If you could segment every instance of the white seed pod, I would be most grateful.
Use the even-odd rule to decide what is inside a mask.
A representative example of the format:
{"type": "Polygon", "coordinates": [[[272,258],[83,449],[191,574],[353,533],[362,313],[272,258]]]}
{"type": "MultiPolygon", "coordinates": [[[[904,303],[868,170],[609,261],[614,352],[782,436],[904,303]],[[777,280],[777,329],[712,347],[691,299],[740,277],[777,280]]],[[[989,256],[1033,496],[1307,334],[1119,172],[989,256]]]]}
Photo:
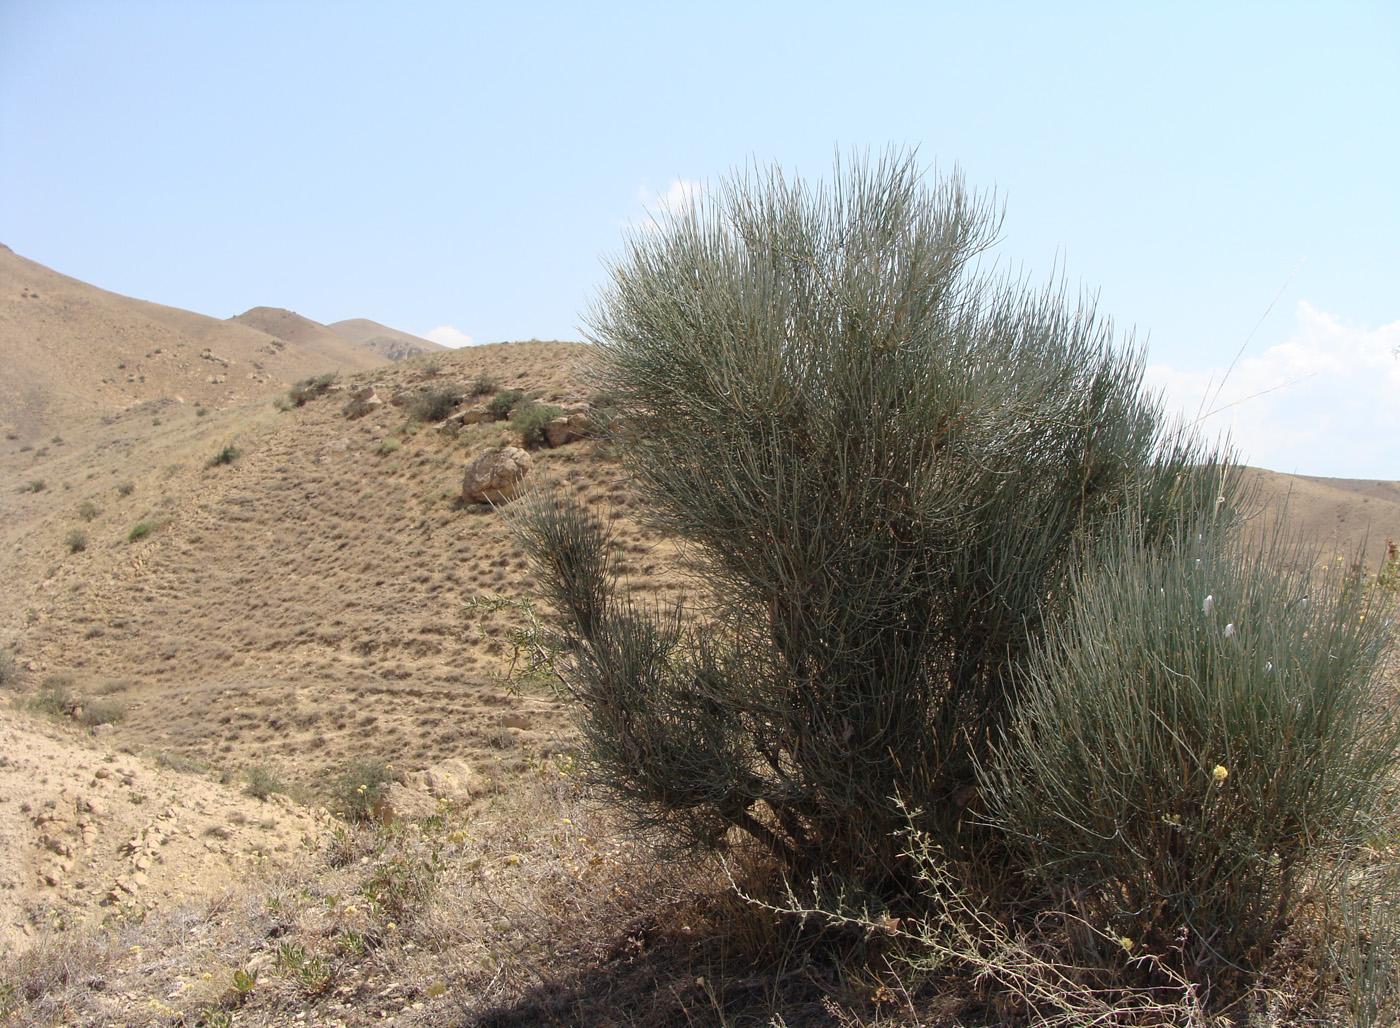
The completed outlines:
{"type": "Polygon", "coordinates": [[[1215,602],[1212,594],[1207,596],[1204,600],[1202,606],[1203,614],[1207,616],[1211,615],[1215,606],[1215,602]]]}
{"type": "Polygon", "coordinates": [[[1228,623],[1225,627],[1223,634],[1225,638],[1232,638],[1235,634],[1235,627],[1234,623],[1228,623]]]}

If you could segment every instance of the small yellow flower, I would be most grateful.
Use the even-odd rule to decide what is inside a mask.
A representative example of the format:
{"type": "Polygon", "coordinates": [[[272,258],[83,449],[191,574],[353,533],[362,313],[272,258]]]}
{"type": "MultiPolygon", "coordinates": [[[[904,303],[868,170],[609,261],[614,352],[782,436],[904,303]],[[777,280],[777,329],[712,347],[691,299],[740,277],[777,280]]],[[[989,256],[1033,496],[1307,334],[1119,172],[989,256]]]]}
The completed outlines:
{"type": "Polygon", "coordinates": [[[1216,784],[1222,784],[1228,777],[1229,773],[1229,769],[1223,765],[1218,764],[1213,768],[1212,777],[1216,784]]]}
{"type": "Polygon", "coordinates": [[[1120,945],[1126,952],[1130,952],[1134,949],[1136,944],[1134,940],[1128,937],[1124,936],[1118,940],[1120,945]]]}

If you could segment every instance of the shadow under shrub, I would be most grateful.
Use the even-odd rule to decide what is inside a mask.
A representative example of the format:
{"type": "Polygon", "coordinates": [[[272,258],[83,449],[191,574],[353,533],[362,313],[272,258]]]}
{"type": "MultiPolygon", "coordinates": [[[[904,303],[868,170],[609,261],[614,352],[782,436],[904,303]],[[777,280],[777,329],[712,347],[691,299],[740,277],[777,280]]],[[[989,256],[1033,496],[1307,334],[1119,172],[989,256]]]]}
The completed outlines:
{"type": "Polygon", "coordinates": [[[1379,695],[1373,675],[1389,630],[1375,597],[1355,576],[1336,568],[1317,576],[1315,556],[1283,540],[1250,551],[1209,527],[1155,553],[1124,544],[1110,548],[1102,564],[1077,577],[1067,617],[1050,630],[1021,669],[1018,706],[980,781],[988,819],[1004,836],[1015,862],[1048,891],[1047,903],[1069,909],[1100,930],[1076,938],[1080,958],[1147,956],[1203,987],[1235,992],[1268,963],[1304,895],[1336,860],[1368,840],[1385,820],[1397,767],[1400,721],[1379,695]]]}

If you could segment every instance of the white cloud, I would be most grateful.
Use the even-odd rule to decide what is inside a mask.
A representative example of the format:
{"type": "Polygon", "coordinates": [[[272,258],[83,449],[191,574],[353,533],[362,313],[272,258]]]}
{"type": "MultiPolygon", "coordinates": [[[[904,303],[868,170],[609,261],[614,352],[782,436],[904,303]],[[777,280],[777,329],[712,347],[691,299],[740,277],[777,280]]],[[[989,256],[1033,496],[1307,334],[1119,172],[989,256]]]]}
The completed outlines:
{"type": "Polygon", "coordinates": [[[656,230],[668,217],[685,212],[694,203],[704,197],[706,190],[705,184],[699,180],[676,178],[662,192],[655,191],[646,185],[637,189],[637,199],[643,209],[643,213],[626,224],[630,227],[650,231],[656,230]]]}
{"type": "Polygon", "coordinates": [[[1147,367],[1148,385],[1164,391],[1168,402],[1199,422],[1209,433],[1228,431],[1246,462],[1278,471],[1345,478],[1400,479],[1400,320],[1376,328],[1347,324],[1302,300],[1296,307],[1296,325],[1286,340],[1256,355],[1243,357],[1226,378],[1226,366],[1197,370],[1158,364],[1147,367]]]}
{"type": "Polygon", "coordinates": [[[441,325],[422,334],[424,338],[450,348],[456,348],[474,345],[475,341],[471,336],[452,325],[441,325]]]}

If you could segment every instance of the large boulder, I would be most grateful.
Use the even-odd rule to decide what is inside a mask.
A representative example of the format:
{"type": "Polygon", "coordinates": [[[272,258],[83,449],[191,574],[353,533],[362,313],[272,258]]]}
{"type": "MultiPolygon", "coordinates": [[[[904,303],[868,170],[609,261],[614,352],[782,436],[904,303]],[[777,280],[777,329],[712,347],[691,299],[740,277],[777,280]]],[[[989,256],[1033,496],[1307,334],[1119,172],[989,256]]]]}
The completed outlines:
{"type": "Polygon", "coordinates": [[[473,460],[466,468],[463,483],[463,499],[471,503],[489,503],[498,504],[507,502],[520,492],[532,466],[532,458],[525,450],[512,446],[506,446],[485,452],[473,460]]]}
{"type": "Polygon", "coordinates": [[[457,805],[465,805],[486,791],[487,783],[468,762],[460,758],[449,758],[409,777],[412,784],[439,800],[444,800],[457,805]]]}
{"type": "Polygon", "coordinates": [[[588,437],[591,433],[589,415],[587,411],[573,411],[551,420],[545,427],[545,433],[548,444],[552,447],[559,447],[588,437]]]}

